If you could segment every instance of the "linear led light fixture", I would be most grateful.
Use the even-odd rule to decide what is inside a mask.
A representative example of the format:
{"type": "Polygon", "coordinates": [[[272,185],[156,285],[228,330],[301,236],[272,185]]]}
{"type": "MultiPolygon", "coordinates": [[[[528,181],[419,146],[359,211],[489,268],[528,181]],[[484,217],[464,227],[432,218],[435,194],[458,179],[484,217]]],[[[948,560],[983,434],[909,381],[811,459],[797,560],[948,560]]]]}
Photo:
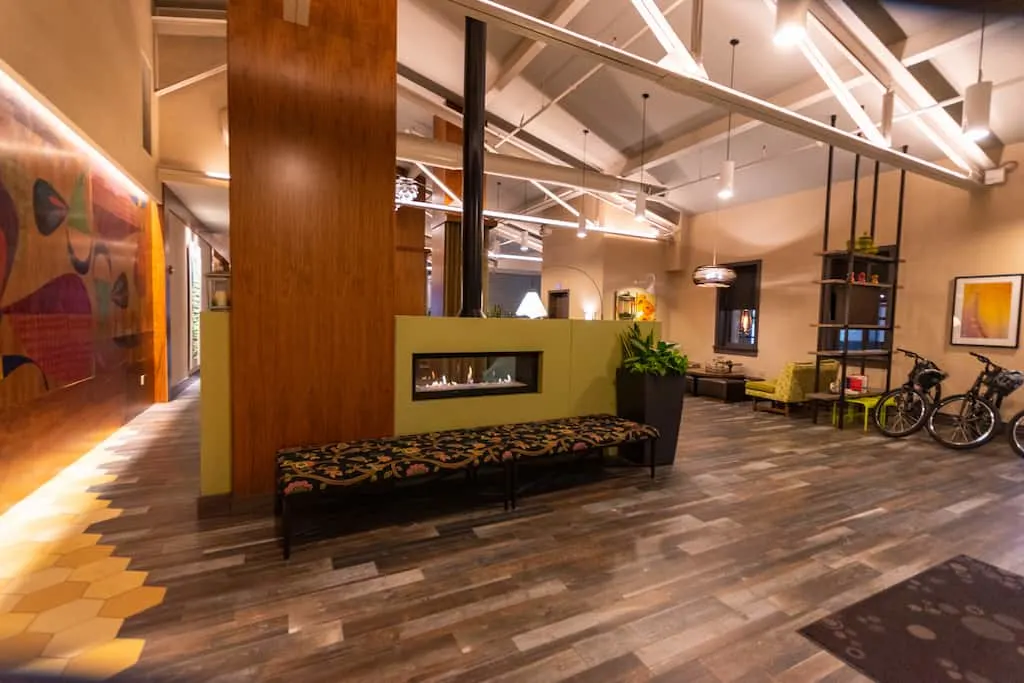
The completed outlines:
{"type": "Polygon", "coordinates": [[[542,262],[544,258],[537,256],[529,256],[513,254],[506,254],[492,251],[488,254],[490,258],[502,260],[509,260],[533,262],[542,262]]]}
{"type": "Polygon", "coordinates": [[[109,176],[118,181],[136,198],[150,198],[150,193],[139,186],[95,145],[80,134],[57,113],[57,108],[29,85],[21,81],[7,64],[0,59],[0,90],[9,92],[19,104],[24,106],[57,131],[64,139],[75,147],[109,176]]]}
{"type": "MultiPolygon", "coordinates": [[[[516,222],[555,227],[574,229],[578,227],[576,221],[568,221],[493,210],[484,210],[485,217],[516,222]]],[[[658,230],[652,227],[633,230],[625,230],[607,226],[601,226],[588,222],[588,230],[610,234],[647,239],[656,239],[660,236],[658,230]]],[[[397,203],[401,205],[428,210],[462,214],[462,206],[446,205],[420,201],[402,201],[397,203]]]]}
{"type": "Polygon", "coordinates": [[[672,28],[665,16],[653,0],[632,0],[633,4],[667,54],[666,58],[662,60],[663,65],[674,70],[680,70],[704,78],[708,78],[707,72],[695,59],[672,28]]]}

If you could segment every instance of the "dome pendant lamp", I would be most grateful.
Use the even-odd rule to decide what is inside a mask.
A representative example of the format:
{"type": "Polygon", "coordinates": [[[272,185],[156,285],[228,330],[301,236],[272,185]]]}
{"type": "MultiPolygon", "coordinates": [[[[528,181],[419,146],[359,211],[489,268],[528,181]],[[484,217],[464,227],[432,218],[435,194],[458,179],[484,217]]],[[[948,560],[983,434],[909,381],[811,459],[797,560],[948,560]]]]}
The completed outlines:
{"type": "Polygon", "coordinates": [[[986,23],[986,16],[983,11],[982,19],[977,82],[968,86],[965,92],[963,114],[963,131],[968,138],[977,142],[987,139],[991,135],[990,120],[993,85],[992,81],[983,80],[982,64],[986,23]]]}
{"type": "Polygon", "coordinates": [[[715,221],[715,238],[712,264],[698,266],[691,275],[695,286],[709,288],[726,288],[731,286],[737,277],[736,272],[727,266],[717,264],[717,241],[719,228],[718,221],[718,212],[716,208],[715,221]]]}
{"type": "MultiPolygon", "coordinates": [[[[731,158],[731,139],[732,109],[730,108],[728,116],[727,141],[726,158],[723,162],[719,178],[718,198],[722,200],[731,200],[734,195],[735,173],[735,163],[731,158]]],[[[735,76],[735,66],[736,48],[740,41],[734,38],[729,41],[732,48],[730,79],[730,89],[733,88],[735,76]]]]}
{"type": "Polygon", "coordinates": [[[589,133],[589,129],[583,129],[583,155],[581,188],[583,192],[580,198],[580,204],[577,231],[577,237],[582,239],[587,237],[588,231],[588,226],[585,213],[586,199],[587,144],[587,141],[589,133]]]}
{"type": "Polygon", "coordinates": [[[645,176],[646,131],[647,129],[647,103],[650,96],[647,92],[642,94],[642,134],[641,149],[640,188],[636,197],[634,218],[637,223],[646,223],[647,192],[644,184],[645,176]]]}

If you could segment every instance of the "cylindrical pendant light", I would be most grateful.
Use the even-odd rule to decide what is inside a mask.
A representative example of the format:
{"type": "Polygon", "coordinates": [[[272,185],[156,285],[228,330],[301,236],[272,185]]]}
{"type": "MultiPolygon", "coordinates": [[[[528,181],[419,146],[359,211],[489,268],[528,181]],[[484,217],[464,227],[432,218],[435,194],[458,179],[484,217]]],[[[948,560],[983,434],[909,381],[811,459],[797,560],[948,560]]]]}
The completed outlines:
{"type": "Polygon", "coordinates": [[[650,96],[649,93],[642,93],[642,129],[641,152],[640,182],[641,188],[637,194],[635,205],[634,219],[638,222],[646,222],[646,214],[647,196],[644,184],[646,143],[647,117],[647,102],[650,96]]]}
{"type": "Polygon", "coordinates": [[[581,180],[581,188],[583,192],[580,197],[580,202],[577,232],[577,238],[587,238],[588,228],[585,209],[586,205],[586,182],[587,160],[587,141],[589,134],[589,129],[583,129],[583,158],[581,180]]]}
{"type": "MultiPolygon", "coordinates": [[[[732,109],[730,108],[728,117],[726,158],[723,162],[719,178],[718,198],[722,200],[729,200],[733,198],[735,187],[735,163],[731,158],[731,141],[732,109]]],[[[730,88],[734,87],[736,52],[736,48],[740,41],[734,38],[729,41],[732,48],[730,79],[730,88]]]]}
{"type": "Polygon", "coordinates": [[[525,252],[529,251],[528,241],[528,235],[527,231],[523,230],[520,237],[520,251],[525,252]]]}
{"type": "Polygon", "coordinates": [[[773,39],[775,44],[782,47],[786,47],[796,45],[806,37],[806,28],[808,8],[808,0],[776,0],[776,18],[775,31],[773,39]]]}
{"type": "Polygon", "coordinates": [[[990,122],[993,82],[983,80],[983,72],[982,68],[986,22],[986,16],[983,11],[982,19],[977,81],[966,88],[963,111],[963,131],[968,138],[975,141],[980,141],[988,138],[991,133],[990,122]]]}
{"type": "Polygon", "coordinates": [[[963,129],[965,134],[972,140],[981,141],[989,137],[991,133],[990,124],[990,116],[993,85],[992,81],[979,81],[966,88],[963,115],[964,120],[963,129]]]}

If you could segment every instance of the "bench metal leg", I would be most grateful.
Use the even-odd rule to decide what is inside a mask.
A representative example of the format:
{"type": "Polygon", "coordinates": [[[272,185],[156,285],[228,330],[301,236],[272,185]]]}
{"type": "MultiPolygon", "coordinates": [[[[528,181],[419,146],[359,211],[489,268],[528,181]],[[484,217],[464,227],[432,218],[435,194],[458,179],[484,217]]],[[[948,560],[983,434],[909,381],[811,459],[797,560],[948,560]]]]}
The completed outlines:
{"type": "Polygon", "coordinates": [[[517,507],[517,489],[518,485],[517,476],[517,464],[518,460],[514,455],[511,461],[511,484],[510,493],[511,509],[514,511],[517,507]]]}
{"type": "Polygon", "coordinates": [[[511,489],[512,485],[511,464],[511,460],[503,460],[504,480],[504,510],[509,511],[511,507],[511,489]]]}
{"type": "Polygon", "coordinates": [[[287,561],[290,557],[291,545],[291,530],[290,507],[286,496],[280,495],[281,507],[281,523],[282,541],[283,559],[287,561]]]}

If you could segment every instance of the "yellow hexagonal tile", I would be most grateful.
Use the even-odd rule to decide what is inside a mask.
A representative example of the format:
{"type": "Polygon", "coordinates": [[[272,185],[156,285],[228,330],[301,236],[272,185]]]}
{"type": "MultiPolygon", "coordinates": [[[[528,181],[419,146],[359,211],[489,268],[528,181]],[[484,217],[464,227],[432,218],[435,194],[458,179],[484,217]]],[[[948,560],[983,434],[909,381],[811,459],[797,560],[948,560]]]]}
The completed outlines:
{"type": "Polygon", "coordinates": [[[63,553],[68,553],[78,549],[94,545],[98,543],[101,538],[101,534],[79,534],[62,540],[56,547],[56,552],[63,553]]]}
{"type": "Polygon", "coordinates": [[[166,593],[166,589],[161,587],[147,586],[141,586],[106,600],[99,613],[101,617],[124,618],[132,616],[161,603],[166,593]]]}
{"type": "Polygon", "coordinates": [[[70,575],[71,580],[91,581],[91,582],[100,580],[118,572],[125,570],[130,562],[129,558],[113,557],[109,557],[77,568],[70,575]]]}
{"type": "Polygon", "coordinates": [[[143,585],[148,572],[136,571],[122,571],[90,584],[83,597],[90,598],[107,599],[126,592],[143,585]]]}
{"type": "Polygon", "coordinates": [[[72,568],[56,567],[49,567],[17,578],[10,583],[6,589],[8,593],[19,593],[25,595],[38,591],[68,580],[73,572],[72,568]]]}
{"type": "Polygon", "coordinates": [[[25,630],[37,616],[30,613],[6,613],[0,615],[0,638],[7,638],[18,634],[25,630]]]}
{"type": "Polygon", "coordinates": [[[70,677],[93,678],[107,678],[115,675],[136,664],[140,656],[145,642],[139,639],[118,639],[109,643],[95,647],[71,659],[64,671],[64,675],[70,677]]]}
{"type": "Polygon", "coordinates": [[[10,612],[15,604],[17,604],[24,596],[17,594],[4,594],[0,593],[0,613],[10,612]]]}
{"type": "Polygon", "coordinates": [[[51,638],[51,634],[31,632],[26,631],[0,641],[0,667],[5,669],[24,664],[40,656],[51,638]]]}
{"type": "Polygon", "coordinates": [[[62,630],[54,635],[42,653],[45,657],[70,658],[76,656],[87,650],[111,641],[115,640],[124,619],[95,617],[68,629],[62,630]]]}
{"type": "Polygon", "coordinates": [[[22,596],[10,611],[19,612],[29,612],[37,614],[82,597],[90,584],[86,582],[63,582],[22,596]]]}
{"type": "Polygon", "coordinates": [[[53,658],[41,657],[32,660],[20,666],[16,667],[13,671],[19,673],[47,676],[60,676],[63,672],[69,660],[58,658],[53,658]]]}
{"type": "Polygon", "coordinates": [[[87,620],[97,616],[104,603],[100,600],[84,599],[77,599],[59,606],[48,610],[39,614],[29,627],[31,631],[47,633],[52,633],[71,628],[87,620]]]}
{"type": "Polygon", "coordinates": [[[104,545],[98,545],[78,549],[59,557],[54,564],[58,566],[75,568],[98,561],[110,556],[114,550],[114,546],[104,545]]]}

